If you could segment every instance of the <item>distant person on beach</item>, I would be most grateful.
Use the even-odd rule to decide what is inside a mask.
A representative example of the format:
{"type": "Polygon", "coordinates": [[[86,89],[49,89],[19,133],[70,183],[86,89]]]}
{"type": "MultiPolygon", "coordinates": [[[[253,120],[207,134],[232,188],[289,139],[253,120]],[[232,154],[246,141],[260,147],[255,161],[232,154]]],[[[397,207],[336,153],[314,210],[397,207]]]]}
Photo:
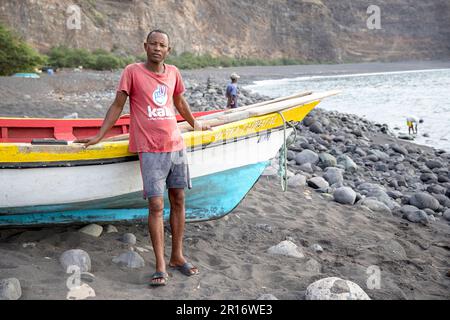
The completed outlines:
{"type": "Polygon", "coordinates": [[[413,134],[417,134],[418,132],[418,123],[422,123],[424,122],[422,119],[418,120],[418,118],[414,116],[410,116],[406,118],[408,119],[407,120],[408,132],[411,136],[411,131],[413,134]]]}
{"type": "Polygon", "coordinates": [[[226,91],[227,103],[227,107],[225,108],[237,108],[238,106],[238,89],[237,84],[238,80],[240,77],[237,73],[232,73],[230,77],[231,81],[232,82],[227,85],[226,91]]]}
{"type": "Polygon", "coordinates": [[[166,285],[168,278],[164,254],[164,224],[163,220],[164,200],[163,195],[167,187],[170,204],[170,222],[172,237],[172,250],[169,263],[169,267],[176,269],[188,276],[198,274],[199,270],[183,256],[183,241],[185,222],[185,188],[191,188],[189,172],[184,141],[176,121],[174,106],[185,120],[196,130],[206,130],[211,128],[194,119],[189,106],[184,97],[185,87],[179,70],[174,66],[163,63],[171,50],[169,37],[166,32],[159,30],[153,30],[148,34],[144,47],[147,57],[146,63],[136,63],[128,65],[123,72],[117,90],[115,100],[109,108],[99,133],[93,137],[76,141],[82,143],[86,147],[99,143],[109,130],[119,118],[128,97],[130,98],[130,122],[129,151],[139,155],[144,192],[144,199],[148,199],[149,210],[148,221],[148,226],[156,260],[156,272],[152,275],[150,285],[155,286],[161,286],[166,285]]]}

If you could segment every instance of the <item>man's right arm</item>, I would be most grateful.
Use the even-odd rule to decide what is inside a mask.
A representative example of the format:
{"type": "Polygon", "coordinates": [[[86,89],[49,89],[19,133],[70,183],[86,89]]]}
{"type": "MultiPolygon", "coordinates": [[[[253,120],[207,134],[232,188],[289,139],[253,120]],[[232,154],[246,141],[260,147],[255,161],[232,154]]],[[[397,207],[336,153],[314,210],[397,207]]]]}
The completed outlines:
{"type": "Polygon", "coordinates": [[[106,134],[114,125],[119,118],[122,112],[128,96],[124,91],[118,91],[114,101],[109,108],[99,132],[97,135],[89,138],[76,140],[73,142],[78,143],[84,143],[85,148],[91,145],[94,145],[98,143],[103,139],[106,134]]]}

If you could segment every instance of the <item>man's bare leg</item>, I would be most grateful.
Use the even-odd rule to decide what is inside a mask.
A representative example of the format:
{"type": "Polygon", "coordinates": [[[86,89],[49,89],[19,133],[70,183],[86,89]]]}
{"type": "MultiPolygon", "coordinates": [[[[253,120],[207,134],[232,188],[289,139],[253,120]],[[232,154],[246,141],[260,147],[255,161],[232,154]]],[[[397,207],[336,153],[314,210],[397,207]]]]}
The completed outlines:
{"type": "MultiPolygon", "coordinates": [[[[149,201],[149,207],[148,226],[156,260],[156,272],[166,272],[166,269],[164,255],[164,231],[163,216],[164,202],[163,197],[152,197],[149,201]]],[[[164,279],[156,279],[152,282],[160,283],[164,281],[164,279]]]]}
{"type": "MultiPolygon", "coordinates": [[[[170,223],[172,235],[172,251],[169,266],[182,266],[186,261],[183,255],[183,242],[185,223],[185,194],[184,189],[174,189],[169,189],[170,213],[170,223]]],[[[197,272],[197,268],[193,268],[190,272],[193,274],[197,272]]]]}

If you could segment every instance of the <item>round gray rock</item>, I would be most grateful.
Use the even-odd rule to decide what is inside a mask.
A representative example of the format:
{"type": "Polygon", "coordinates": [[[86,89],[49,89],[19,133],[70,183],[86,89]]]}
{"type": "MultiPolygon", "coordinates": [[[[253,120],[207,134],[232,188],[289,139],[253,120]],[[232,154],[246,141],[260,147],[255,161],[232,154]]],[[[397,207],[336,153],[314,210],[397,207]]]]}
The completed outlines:
{"type": "Polygon", "coordinates": [[[4,279],[0,280],[0,300],[18,300],[21,296],[22,294],[20,282],[18,279],[14,278],[6,278],[8,279],[4,279]]]}
{"type": "Polygon", "coordinates": [[[313,177],[307,181],[309,186],[315,189],[324,189],[329,187],[329,183],[324,179],[321,177],[313,177]]]}
{"type": "Polygon", "coordinates": [[[339,155],[337,159],[338,164],[342,164],[346,171],[351,172],[356,172],[358,168],[358,167],[356,164],[349,156],[345,155],[339,155]]]}
{"type": "Polygon", "coordinates": [[[429,220],[428,216],[424,211],[420,210],[413,212],[409,212],[405,214],[405,218],[409,221],[415,223],[421,223],[425,225],[429,224],[430,221],[429,220]]]}
{"type": "Polygon", "coordinates": [[[377,212],[388,214],[392,214],[390,208],[383,203],[377,200],[368,198],[366,198],[362,200],[361,199],[360,204],[365,206],[369,208],[371,210],[377,212]]]}
{"type": "Polygon", "coordinates": [[[288,186],[294,188],[304,186],[306,185],[306,177],[300,174],[298,174],[288,179],[288,186]]]}
{"type": "Polygon", "coordinates": [[[320,263],[313,259],[310,259],[305,263],[304,268],[307,272],[314,273],[316,274],[321,273],[321,267],[320,263]]]}
{"type": "Polygon", "coordinates": [[[437,210],[440,206],[439,201],[432,196],[424,192],[419,192],[412,195],[409,201],[410,204],[420,209],[423,209],[428,208],[432,210],[437,210]]]}
{"type": "Polygon", "coordinates": [[[136,243],[136,236],[134,234],[130,233],[126,233],[119,239],[123,242],[128,244],[135,245],[136,243]]]}
{"type": "Polygon", "coordinates": [[[302,171],[308,173],[313,173],[314,171],[312,167],[311,163],[306,163],[302,165],[298,168],[302,171]]]}
{"type": "Polygon", "coordinates": [[[436,160],[428,160],[430,161],[426,161],[426,163],[425,163],[428,168],[432,169],[437,168],[441,168],[443,166],[441,162],[436,160]]]}
{"type": "Polygon", "coordinates": [[[409,153],[406,148],[403,147],[398,145],[392,145],[392,148],[394,151],[403,155],[407,155],[409,153]]]}
{"type": "Polygon", "coordinates": [[[336,202],[343,204],[347,204],[352,205],[355,203],[356,197],[356,192],[351,189],[352,188],[346,187],[342,187],[337,189],[336,189],[333,195],[336,202]]]}
{"type": "Polygon", "coordinates": [[[321,134],[324,133],[324,130],[322,126],[319,122],[314,122],[313,124],[309,126],[310,131],[317,134],[321,134]]]}
{"type": "Polygon", "coordinates": [[[320,153],[319,156],[320,161],[323,165],[323,167],[334,167],[337,165],[337,161],[335,157],[332,155],[328,153],[320,153]]]}
{"type": "Polygon", "coordinates": [[[443,207],[450,208],[450,198],[442,194],[434,194],[433,196],[443,207]]]}
{"type": "Polygon", "coordinates": [[[450,221],[450,209],[448,209],[443,213],[443,217],[448,221],[450,221]]]}
{"type": "Polygon", "coordinates": [[[329,167],[325,169],[325,173],[323,174],[323,178],[331,185],[338,183],[343,183],[344,180],[342,170],[338,168],[330,167],[329,167]]]}
{"type": "Polygon", "coordinates": [[[90,224],[80,229],[79,232],[90,235],[95,237],[99,237],[102,233],[103,231],[103,227],[99,225],[95,224],[90,224]]]}
{"type": "Polygon", "coordinates": [[[306,300],[370,300],[370,297],[362,290],[360,286],[350,281],[345,280],[335,277],[329,277],[317,281],[309,285],[307,288],[305,296],[306,300]]]}
{"type": "Polygon", "coordinates": [[[145,266],[145,262],[143,258],[137,253],[133,251],[127,251],[119,256],[112,259],[113,262],[122,266],[125,266],[129,268],[141,268],[145,266]]]}
{"type": "Polygon", "coordinates": [[[314,152],[310,150],[303,150],[303,151],[297,154],[295,158],[296,163],[300,165],[307,163],[316,164],[317,164],[319,160],[319,156],[314,152]]]}
{"type": "Polygon", "coordinates": [[[79,267],[81,272],[89,272],[91,268],[91,261],[90,257],[86,251],[79,249],[74,249],[66,251],[61,255],[59,260],[65,271],[67,272],[69,266],[77,266],[79,267]]]}
{"type": "Polygon", "coordinates": [[[105,232],[108,233],[117,233],[118,231],[116,227],[112,225],[107,225],[106,228],[105,232]]]}
{"type": "Polygon", "coordinates": [[[275,246],[273,246],[268,249],[268,253],[271,254],[290,256],[298,258],[304,258],[304,255],[300,249],[292,242],[288,240],[285,240],[275,246]]]}
{"type": "Polygon", "coordinates": [[[402,245],[398,242],[392,239],[385,239],[380,242],[378,246],[383,252],[383,256],[385,256],[391,259],[396,260],[405,260],[407,259],[407,255],[405,250],[402,245]]]}

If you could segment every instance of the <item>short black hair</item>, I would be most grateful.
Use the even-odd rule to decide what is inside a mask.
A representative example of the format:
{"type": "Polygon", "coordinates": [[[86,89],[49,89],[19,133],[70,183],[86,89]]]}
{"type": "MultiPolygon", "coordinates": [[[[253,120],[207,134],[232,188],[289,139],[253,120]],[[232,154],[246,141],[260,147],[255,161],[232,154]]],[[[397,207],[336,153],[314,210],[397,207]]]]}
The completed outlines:
{"type": "Polygon", "coordinates": [[[166,35],[168,39],[169,45],[170,43],[170,38],[167,32],[164,31],[160,29],[155,29],[151,31],[150,31],[148,35],[147,36],[146,41],[148,42],[149,37],[154,33],[160,33],[166,35]]]}

